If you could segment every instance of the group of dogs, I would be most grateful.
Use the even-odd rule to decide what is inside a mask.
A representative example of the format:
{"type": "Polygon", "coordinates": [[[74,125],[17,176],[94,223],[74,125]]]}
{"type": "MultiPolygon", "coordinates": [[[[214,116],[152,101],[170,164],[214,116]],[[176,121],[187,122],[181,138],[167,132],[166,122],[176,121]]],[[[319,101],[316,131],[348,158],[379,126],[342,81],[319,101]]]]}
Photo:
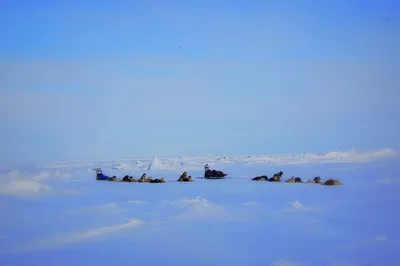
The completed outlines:
{"type": "MultiPolygon", "coordinates": [[[[130,182],[149,183],[164,183],[166,182],[164,178],[163,177],[154,179],[151,176],[149,177],[146,176],[146,173],[145,173],[138,179],[136,179],[131,176],[126,175],[121,179],[117,178],[116,176],[110,177],[107,179],[108,181],[125,182],[130,182]]],[[[193,181],[192,177],[191,176],[187,176],[187,172],[183,172],[183,173],[177,181],[180,182],[189,182],[193,181]]]]}
{"type": "MultiPolygon", "coordinates": [[[[122,179],[115,176],[110,177],[103,174],[101,168],[97,168],[93,170],[95,170],[97,174],[97,180],[105,180],[117,182],[128,182],[151,183],[164,183],[166,182],[163,177],[154,179],[151,176],[147,177],[145,172],[139,179],[136,179],[131,176],[126,175],[122,179]]],[[[322,182],[321,178],[318,176],[306,182],[303,182],[300,177],[294,177],[294,176],[289,179],[284,181],[288,183],[312,183],[326,185],[344,185],[340,180],[330,179],[324,182],[322,182]]],[[[266,175],[258,176],[251,179],[254,181],[280,182],[283,175],[282,171],[274,174],[273,177],[269,178],[266,175]]],[[[183,173],[176,182],[192,182],[193,180],[191,176],[188,176],[187,172],[183,172],[183,173]]],[[[226,174],[224,173],[223,179],[226,174]]],[[[206,169],[206,174],[208,169],[206,169]]]]}
{"type": "MultiPolygon", "coordinates": [[[[285,180],[285,182],[290,183],[312,183],[326,185],[343,185],[343,184],[340,180],[330,179],[329,179],[324,182],[322,182],[321,178],[318,176],[306,182],[303,182],[300,177],[291,176],[293,177],[289,178],[291,179],[285,180]]],[[[262,181],[277,182],[281,182],[281,177],[283,176],[283,172],[281,171],[279,172],[274,174],[273,177],[269,178],[266,175],[254,177],[252,180],[255,181],[262,181]]]]}
{"type": "Polygon", "coordinates": [[[165,181],[163,177],[154,179],[151,176],[149,177],[146,176],[146,173],[145,173],[138,179],[136,179],[131,176],[126,175],[120,180],[118,180],[114,175],[113,178],[117,179],[115,180],[110,180],[112,181],[127,182],[131,182],[148,183],[165,183],[165,181]]]}
{"type": "MultiPolygon", "coordinates": [[[[164,183],[166,182],[164,178],[163,177],[154,179],[150,176],[151,177],[147,177],[146,173],[142,174],[142,175],[139,179],[135,179],[134,177],[127,175],[125,175],[122,179],[115,176],[107,176],[103,174],[101,169],[99,168],[95,168],[97,169],[92,169],[97,172],[95,173],[97,174],[96,179],[99,180],[104,180],[118,182],[128,182],[149,183],[164,183]]],[[[193,181],[192,177],[191,176],[187,176],[187,172],[184,172],[177,181],[180,182],[189,182],[193,181]]]]}

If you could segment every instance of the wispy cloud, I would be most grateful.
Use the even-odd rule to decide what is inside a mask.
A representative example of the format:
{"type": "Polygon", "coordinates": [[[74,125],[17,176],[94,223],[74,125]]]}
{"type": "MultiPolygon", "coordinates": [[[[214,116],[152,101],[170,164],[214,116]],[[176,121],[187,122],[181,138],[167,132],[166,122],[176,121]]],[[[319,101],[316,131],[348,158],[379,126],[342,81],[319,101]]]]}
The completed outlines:
{"type": "Polygon", "coordinates": [[[245,206],[252,206],[259,205],[259,203],[257,202],[246,202],[242,204],[245,206]]]}
{"type": "Polygon", "coordinates": [[[332,261],[331,264],[331,266],[353,266],[354,264],[354,262],[350,261],[332,261]]]}
{"type": "Polygon", "coordinates": [[[302,264],[298,262],[288,259],[284,258],[283,258],[276,260],[269,265],[272,266],[301,266],[302,264]]]}
{"type": "Polygon", "coordinates": [[[65,189],[67,190],[62,190],[61,193],[65,195],[84,195],[84,193],[77,190],[71,189],[65,189]]]}
{"type": "Polygon", "coordinates": [[[23,196],[21,197],[35,196],[52,191],[49,185],[42,184],[35,180],[26,178],[18,177],[14,177],[9,175],[5,178],[0,178],[0,194],[8,195],[13,196],[23,196]]]}
{"type": "Polygon", "coordinates": [[[51,179],[49,178],[65,179],[70,178],[72,175],[72,173],[63,171],[63,172],[59,170],[54,170],[56,171],[42,171],[34,175],[32,178],[33,179],[38,181],[42,180],[51,179]]]}
{"type": "Polygon", "coordinates": [[[380,178],[376,180],[376,182],[384,184],[400,184],[400,178],[386,177],[384,178],[380,178]]]}
{"type": "Polygon", "coordinates": [[[176,218],[186,220],[212,219],[215,220],[222,220],[239,221],[244,219],[244,218],[231,212],[228,207],[218,204],[212,202],[202,197],[198,196],[196,198],[190,199],[183,199],[176,201],[171,202],[172,206],[178,207],[185,210],[178,215],[174,217],[176,218]]]}
{"type": "Polygon", "coordinates": [[[77,233],[70,235],[58,234],[58,235],[38,240],[15,248],[8,251],[11,253],[24,251],[31,250],[44,249],[53,248],[57,247],[61,245],[71,244],[85,241],[89,241],[100,240],[101,238],[106,236],[109,237],[121,232],[134,229],[144,224],[144,221],[134,218],[126,223],[103,227],[77,233]]]}
{"type": "Polygon", "coordinates": [[[129,201],[126,203],[135,204],[137,205],[147,203],[147,201],[133,200],[129,201]]]}
{"type": "Polygon", "coordinates": [[[39,180],[49,179],[51,177],[51,173],[47,171],[43,171],[33,176],[32,179],[40,181],[39,180]]]}
{"type": "Polygon", "coordinates": [[[376,237],[375,236],[374,240],[379,241],[386,241],[389,240],[385,237],[387,236],[381,235],[380,235],[376,237]]]}
{"type": "Polygon", "coordinates": [[[122,224],[115,225],[91,230],[75,234],[64,238],[59,241],[61,243],[69,243],[88,239],[100,237],[102,236],[111,234],[123,230],[135,228],[143,224],[144,222],[138,219],[131,219],[133,220],[129,220],[129,222],[122,224]]]}
{"type": "Polygon", "coordinates": [[[369,237],[355,240],[343,246],[343,248],[350,250],[359,249],[365,247],[369,247],[374,246],[378,247],[380,245],[399,246],[400,242],[396,240],[391,238],[384,234],[380,234],[373,237],[369,237]]]}
{"type": "MultiPolygon", "coordinates": [[[[20,197],[25,197],[38,196],[44,194],[55,191],[48,185],[44,183],[50,179],[66,179],[71,177],[71,172],[62,172],[58,170],[52,171],[45,171],[22,173],[17,169],[15,169],[5,174],[0,175],[0,194],[13,196],[20,197]]],[[[81,195],[82,193],[76,190],[69,189],[65,190],[60,190],[56,192],[66,195],[81,195]]]]}
{"type": "Polygon", "coordinates": [[[293,202],[288,202],[287,204],[291,205],[291,207],[278,211],[278,213],[291,212],[317,212],[317,209],[314,208],[310,206],[307,206],[303,204],[298,200],[297,200],[293,202]]]}
{"type": "Polygon", "coordinates": [[[105,213],[114,213],[125,212],[129,210],[120,207],[117,203],[113,202],[113,203],[104,204],[100,205],[91,206],[73,210],[68,211],[68,213],[92,213],[96,212],[105,213]]]}

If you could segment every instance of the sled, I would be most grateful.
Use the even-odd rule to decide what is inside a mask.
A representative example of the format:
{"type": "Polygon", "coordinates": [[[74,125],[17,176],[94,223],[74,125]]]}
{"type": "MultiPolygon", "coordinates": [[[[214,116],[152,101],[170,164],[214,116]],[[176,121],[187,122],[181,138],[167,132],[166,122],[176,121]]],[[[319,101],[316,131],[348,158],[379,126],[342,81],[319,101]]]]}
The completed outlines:
{"type": "Polygon", "coordinates": [[[208,165],[207,163],[205,166],[204,179],[226,179],[224,178],[228,175],[227,174],[221,171],[215,170],[211,170],[208,165]]]}
{"type": "Polygon", "coordinates": [[[102,169],[100,168],[96,168],[92,170],[96,172],[96,180],[107,181],[110,177],[105,175],[102,173],[102,169]]]}

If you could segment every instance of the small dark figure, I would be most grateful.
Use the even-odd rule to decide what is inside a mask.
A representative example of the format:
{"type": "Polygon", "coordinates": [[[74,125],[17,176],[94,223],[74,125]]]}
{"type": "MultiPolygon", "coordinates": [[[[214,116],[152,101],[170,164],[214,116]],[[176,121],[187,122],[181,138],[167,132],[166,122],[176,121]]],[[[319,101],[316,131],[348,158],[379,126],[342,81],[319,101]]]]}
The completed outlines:
{"type": "Polygon", "coordinates": [[[161,179],[156,179],[150,180],[150,183],[165,183],[165,181],[163,177],[159,178],[161,179]]]}
{"type": "Polygon", "coordinates": [[[273,182],[278,182],[282,181],[280,180],[283,174],[283,172],[281,171],[279,172],[274,174],[274,176],[272,178],[268,179],[268,181],[273,182]]]}
{"type": "Polygon", "coordinates": [[[303,182],[300,177],[296,177],[295,180],[295,182],[302,183],[303,183],[303,182]]]}
{"type": "Polygon", "coordinates": [[[263,176],[258,176],[253,178],[252,180],[255,181],[268,181],[268,177],[265,175],[261,175],[263,176]]]}
{"type": "Polygon", "coordinates": [[[337,185],[343,185],[343,183],[339,180],[330,179],[326,181],[321,185],[326,185],[330,186],[337,185]]]}
{"type": "Polygon", "coordinates": [[[291,183],[295,183],[296,182],[296,178],[297,177],[293,176],[291,178],[285,181],[286,182],[291,183]]]}
{"type": "Polygon", "coordinates": [[[143,174],[142,174],[141,178],[137,181],[139,182],[146,182],[146,173],[145,173],[143,174]]]}
{"type": "Polygon", "coordinates": [[[321,184],[322,182],[320,177],[318,176],[314,178],[313,179],[308,181],[307,183],[312,183],[321,184]]]}
{"type": "Polygon", "coordinates": [[[192,180],[191,176],[187,177],[187,172],[184,172],[180,177],[178,180],[178,182],[188,182],[192,181],[192,180]]]}
{"type": "Polygon", "coordinates": [[[111,176],[113,177],[109,177],[108,180],[109,181],[118,181],[117,177],[115,176],[111,176]]]}

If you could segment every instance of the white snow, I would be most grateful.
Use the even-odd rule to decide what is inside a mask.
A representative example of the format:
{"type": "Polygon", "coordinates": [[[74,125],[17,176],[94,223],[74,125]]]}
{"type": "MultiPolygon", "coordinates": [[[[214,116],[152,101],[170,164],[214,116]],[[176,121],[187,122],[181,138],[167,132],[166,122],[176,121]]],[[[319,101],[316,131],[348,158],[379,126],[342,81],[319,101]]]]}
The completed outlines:
{"type": "Polygon", "coordinates": [[[400,235],[398,228],[400,221],[397,211],[400,200],[399,153],[391,149],[361,152],[354,150],[348,151],[338,151],[321,154],[315,153],[291,154],[196,156],[137,158],[109,161],[51,163],[34,167],[2,168],[0,179],[0,265],[107,265],[258,265],[396,265],[400,260],[400,235]],[[194,178],[194,182],[187,183],[169,182],[162,184],[121,183],[95,180],[95,172],[91,169],[101,167],[105,175],[114,175],[121,177],[127,174],[137,177],[144,173],[155,178],[162,176],[168,181],[175,181],[184,170],[194,178]],[[313,184],[258,182],[250,181],[252,177],[266,174],[270,176],[280,170],[284,172],[283,181],[297,175],[305,181],[319,175],[324,180],[331,178],[340,179],[345,185],[332,187],[313,184]],[[204,166],[207,162],[212,169],[225,171],[233,179],[219,180],[207,180],[195,178],[203,175],[204,166]]]}
{"type": "Polygon", "coordinates": [[[160,160],[159,160],[157,156],[154,156],[149,166],[148,165],[148,170],[156,170],[164,168],[161,166],[163,165],[160,160]]]}
{"type": "Polygon", "coordinates": [[[33,196],[39,193],[51,192],[51,187],[40,182],[41,178],[49,178],[48,174],[41,174],[37,175],[33,174],[32,176],[24,176],[17,170],[13,170],[6,174],[0,175],[0,195],[2,194],[14,196],[33,196]]]}
{"type": "Polygon", "coordinates": [[[88,171],[100,166],[104,169],[109,169],[117,171],[126,170],[168,170],[203,170],[206,163],[210,164],[210,168],[233,164],[250,165],[257,164],[266,165],[264,164],[281,166],[303,164],[346,163],[367,163],[382,160],[386,160],[399,157],[399,152],[389,148],[384,150],[358,152],[354,149],[347,151],[338,151],[322,154],[318,153],[284,154],[249,155],[241,156],[230,156],[226,155],[213,157],[185,156],[177,158],[160,158],[156,155],[151,159],[125,159],[122,161],[103,161],[60,163],[45,164],[38,167],[48,169],[73,169],[87,167],[88,171]]]}

